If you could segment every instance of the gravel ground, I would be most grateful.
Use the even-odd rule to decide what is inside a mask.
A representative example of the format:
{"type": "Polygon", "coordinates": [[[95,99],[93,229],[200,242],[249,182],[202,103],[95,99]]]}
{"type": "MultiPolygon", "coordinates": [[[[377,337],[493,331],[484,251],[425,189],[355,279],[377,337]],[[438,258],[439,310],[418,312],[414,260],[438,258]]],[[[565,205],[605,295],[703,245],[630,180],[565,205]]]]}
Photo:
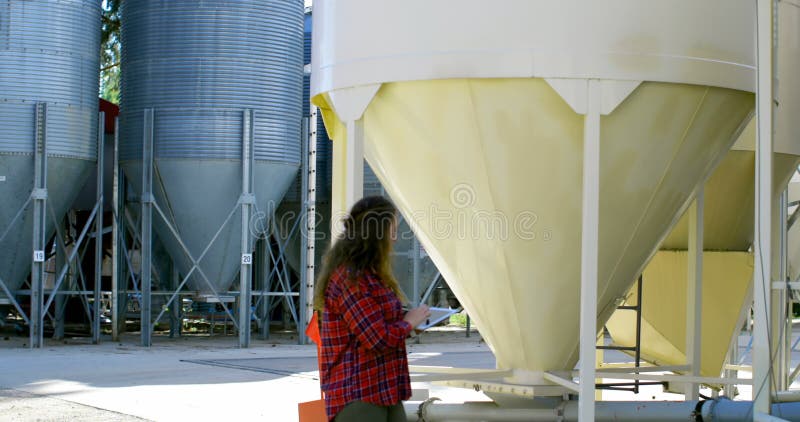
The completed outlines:
{"type": "Polygon", "coordinates": [[[0,422],[59,422],[88,420],[114,422],[124,422],[147,421],[144,419],[87,406],[56,398],[32,394],[18,390],[0,388],[0,422]]]}

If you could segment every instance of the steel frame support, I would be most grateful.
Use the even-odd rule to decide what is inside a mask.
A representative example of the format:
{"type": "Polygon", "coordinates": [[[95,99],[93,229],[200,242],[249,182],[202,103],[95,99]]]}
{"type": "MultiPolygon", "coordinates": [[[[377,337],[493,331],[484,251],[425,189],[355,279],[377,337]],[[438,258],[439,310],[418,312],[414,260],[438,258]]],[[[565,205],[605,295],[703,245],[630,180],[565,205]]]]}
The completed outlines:
{"type": "MultiPolygon", "coordinates": [[[[54,314],[54,333],[52,338],[55,340],[63,340],[65,333],[65,321],[66,301],[63,295],[56,296],[54,314]]],[[[66,250],[62,247],[56,247],[55,260],[55,268],[57,269],[61,268],[65,265],[67,265],[66,258],[66,250]]]]}
{"type": "MultiPolygon", "coordinates": [[[[700,376],[701,362],[702,328],[703,252],[704,248],[704,188],[701,184],[697,189],[694,200],[688,210],[689,216],[688,267],[686,309],[686,363],[690,368],[690,374],[694,377],[700,376]]],[[[699,396],[699,384],[690,382],[685,385],[685,400],[697,400],[699,396]]]]}
{"type": "Polygon", "coordinates": [[[303,225],[300,234],[301,238],[300,291],[300,311],[298,315],[299,320],[297,325],[299,344],[307,344],[309,340],[305,333],[305,329],[313,315],[314,285],[315,270],[316,184],[317,134],[316,130],[318,109],[312,106],[311,116],[303,119],[302,129],[301,146],[303,160],[301,164],[301,180],[302,210],[299,218],[303,220],[303,225]]]}
{"type": "MultiPolygon", "coordinates": [[[[257,293],[268,291],[270,284],[270,275],[271,273],[269,255],[267,249],[269,246],[269,238],[265,235],[256,243],[256,253],[257,259],[256,263],[257,293]]],[[[260,325],[260,338],[263,340],[269,339],[270,333],[270,298],[263,296],[258,296],[256,307],[260,325]]]]}
{"type": "Polygon", "coordinates": [[[123,278],[121,273],[120,256],[123,239],[123,234],[120,229],[121,211],[123,204],[123,199],[122,195],[123,183],[121,171],[119,165],[119,119],[115,118],[113,163],[112,202],[112,295],[111,301],[112,315],[112,341],[119,341],[120,335],[123,330],[125,321],[125,313],[120,307],[120,282],[123,278]]]}
{"type": "Polygon", "coordinates": [[[774,75],[774,26],[775,12],[773,0],[757,0],[756,18],[757,22],[757,90],[756,96],[757,124],[755,196],[754,273],[754,319],[753,370],[753,415],[770,413],[773,388],[771,323],[772,239],[772,167],[774,115],[774,75]]]}
{"type": "MultiPolygon", "coordinates": [[[[170,316],[170,327],[169,338],[177,338],[181,337],[182,331],[182,302],[180,298],[178,298],[169,306],[170,316]]],[[[174,262],[171,266],[171,272],[170,285],[172,289],[177,289],[180,283],[180,275],[174,262]]]]}
{"type": "Polygon", "coordinates": [[[31,295],[29,348],[41,348],[43,344],[44,313],[46,308],[43,307],[44,297],[46,224],[47,182],[47,103],[37,103],[35,109],[34,181],[31,197],[33,202],[33,255],[31,273],[31,295]]]}
{"type": "Polygon", "coordinates": [[[104,176],[104,155],[105,113],[100,111],[98,119],[97,150],[96,204],[98,210],[95,219],[95,256],[92,325],[92,343],[97,345],[100,341],[100,318],[102,298],[101,299],[102,276],[103,250],[103,208],[104,200],[103,196],[104,176]]]}
{"type": "Polygon", "coordinates": [[[155,199],[153,193],[153,171],[154,164],[153,153],[154,109],[144,109],[144,116],[142,172],[141,217],[141,259],[140,282],[141,286],[140,321],[141,343],[142,347],[150,347],[152,343],[151,312],[152,272],[152,221],[155,199]]]}
{"type": "Polygon", "coordinates": [[[254,156],[253,152],[254,132],[254,119],[255,115],[253,109],[243,110],[242,121],[242,191],[240,200],[241,208],[241,258],[239,296],[239,303],[238,346],[243,349],[250,346],[251,293],[252,273],[253,262],[251,233],[249,228],[251,211],[255,203],[255,196],[253,192],[253,174],[254,156]]]}
{"type": "Polygon", "coordinates": [[[587,112],[584,118],[584,124],[582,208],[580,316],[579,387],[579,419],[585,421],[593,421],[595,414],[595,387],[596,357],[595,350],[597,338],[597,295],[599,231],[599,195],[600,161],[600,80],[590,79],[587,83],[587,112]]]}
{"type": "MultiPolygon", "coordinates": [[[[255,197],[253,191],[253,166],[254,162],[253,149],[253,133],[255,114],[251,109],[243,110],[242,194],[212,238],[197,258],[193,256],[168,218],[156,201],[153,192],[153,174],[154,170],[153,139],[154,113],[152,109],[145,110],[143,145],[143,181],[141,227],[142,268],[140,278],[142,297],[142,346],[149,347],[152,343],[152,333],[155,326],[165,313],[181,295],[181,291],[195,271],[208,286],[213,297],[217,298],[238,331],[238,346],[249,347],[251,335],[249,328],[252,313],[250,305],[254,294],[260,297],[269,296],[268,292],[252,292],[253,235],[250,230],[250,221],[255,205],[255,197]],[[228,292],[238,296],[239,307],[235,317],[200,266],[201,262],[224,229],[231,221],[237,210],[241,210],[242,255],[239,292],[228,292]],[[152,277],[152,216],[153,210],[159,216],[179,245],[184,254],[192,263],[191,268],[174,290],[166,292],[153,292],[151,287],[152,277]],[[150,312],[151,297],[155,294],[165,294],[169,296],[164,308],[153,321],[150,312]]],[[[272,253],[269,247],[265,247],[270,257],[272,253]]],[[[271,277],[275,269],[265,277],[271,277]]],[[[269,221],[275,220],[270,213],[269,221]]],[[[279,244],[283,251],[286,246],[279,244]]]]}
{"type": "Polygon", "coordinates": [[[419,290],[420,286],[421,270],[421,246],[418,238],[414,236],[411,253],[412,253],[412,275],[413,273],[412,302],[415,307],[421,305],[421,299],[419,290]]]}
{"type": "Polygon", "coordinates": [[[774,297],[777,296],[776,305],[773,309],[779,333],[777,340],[778,355],[776,366],[777,382],[776,388],[779,392],[789,388],[788,377],[791,365],[791,337],[792,333],[790,292],[788,286],[788,228],[787,224],[788,214],[788,188],[781,193],[778,205],[778,218],[777,225],[779,242],[778,247],[779,251],[778,256],[779,261],[778,280],[781,288],[773,291],[774,297]]]}

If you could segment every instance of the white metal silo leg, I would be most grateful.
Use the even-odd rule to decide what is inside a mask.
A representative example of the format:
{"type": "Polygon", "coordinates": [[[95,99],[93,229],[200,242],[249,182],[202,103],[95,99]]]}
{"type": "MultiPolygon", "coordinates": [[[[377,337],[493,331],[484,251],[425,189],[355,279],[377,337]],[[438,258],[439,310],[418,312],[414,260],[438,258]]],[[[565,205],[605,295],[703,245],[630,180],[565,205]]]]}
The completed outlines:
{"type": "Polygon", "coordinates": [[[242,120],[242,191],[240,200],[241,208],[241,256],[239,302],[239,322],[238,326],[239,334],[238,346],[246,349],[250,344],[251,291],[252,267],[253,261],[250,222],[251,209],[255,201],[252,189],[253,181],[253,140],[254,114],[253,110],[244,110],[242,120]]]}
{"type": "Polygon", "coordinates": [[[595,412],[595,377],[597,329],[597,289],[598,267],[599,216],[600,112],[600,80],[587,80],[587,110],[584,120],[584,145],[583,168],[582,209],[580,319],[580,351],[579,370],[580,382],[579,405],[579,421],[593,421],[595,412]]]}
{"type": "Polygon", "coordinates": [[[771,362],[772,358],[770,325],[771,309],[772,241],[771,237],[772,223],[772,165],[773,141],[773,80],[774,76],[773,61],[773,23],[774,13],[772,0],[757,0],[757,93],[756,98],[757,126],[755,202],[754,266],[753,394],[753,416],[755,421],[758,414],[769,414],[771,407],[771,396],[773,387],[771,362]]]}
{"type": "MultiPolygon", "coordinates": [[[[701,365],[702,288],[704,221],[704,191],[702,183],[698,188],[694,200],[689,209],[688,272],[687,282],[686,323],[686,363],[690,368],[692,377],[699,377],[701,365]]],[[[699,396],[699,385],[695,382],[688,382],[685,386],[685,400],[697,400],[699,396]]]]}
{"type": "Polygon", "coordinates": [[[36,126],[34,154],[34,184],[31,196],[33,204],[33,250],[31,274],[31,298],[30,321],[30,332],[29,347],[34,348],[41,348],[43,344],[43,329],[45,313],[44,303],[44,287],[46,247],[45,243],[47,186],[47,103],[37,103],[35,110],[35,122],[36,126]]]}
{"type": "Polygon", "coordinates": [[[154,164],[153,153],[154,109],[145,109],[144,114],[143,131],[142,186],[141,207],[141,245],[140,290],[141,294],[140,313],[141,346],[150,347],[152,343],[151,308],[152,264],[152,215],[154,199],[153,192],[153,168],[154,164]]]}
{"type": "Polygon", "coordinates": [[[363,115],[368,106],[380,88],[381,84],[373,84],[333,91],[329,93],[329,97],[339,119],[346,124],[346,138],[343,146],[340,139],[334,139],[332,202],[331,226],[334,237],[342,236],[341,219],[357,201],[363,197],[364,145],[364,126],[363,115]]]}
{"type": "Polygon", "coordinates": [[[95,205],[98,209],[95,219],[95,264],[94,269],[95,273],[93,295],[92,330],[92,343],[97,345],[100,341],[100,328],[101,298],[102,276],[103,246],[103,222],[104,203],[103,199],[104,171],[104,145],[105,123],[105,112],[100,112],[98,116],[97,141],[97,158],[96,199],[95,205]]]}
{"type": "Polygon", "coordinates": [[[363,119],[347,121],[347,159],[346,188],[345,200],[347,211],[359,200],[363,197],[364,152],[364,124],[363,119]]]}

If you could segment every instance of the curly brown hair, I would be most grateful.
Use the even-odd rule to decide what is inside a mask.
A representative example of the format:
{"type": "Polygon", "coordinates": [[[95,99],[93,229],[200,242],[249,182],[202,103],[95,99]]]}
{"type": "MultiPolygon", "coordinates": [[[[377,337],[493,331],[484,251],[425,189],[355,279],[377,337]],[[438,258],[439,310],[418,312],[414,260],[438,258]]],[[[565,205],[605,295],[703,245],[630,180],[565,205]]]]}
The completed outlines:
{"type": "Polygon", "coordinates": [[[343,219],[344,233],[332,245],[324,256],[321,271],[316,281],[314,303],[314,309],[321,311],[325,307],[325,292],[331,277],[338,268],[344,267],[349,270],[350,280],[352,284],[366,272],[371,272],[380,278],[381,282],[393,291],[402,302],[408,302],[392,272],[391,263],[391,254],[393,247],[392,233],[393,226],[397,224],[397,209],[387,198],[380,196],[369,196],[361,199],[353,206],[349,214],[343,219]]]}

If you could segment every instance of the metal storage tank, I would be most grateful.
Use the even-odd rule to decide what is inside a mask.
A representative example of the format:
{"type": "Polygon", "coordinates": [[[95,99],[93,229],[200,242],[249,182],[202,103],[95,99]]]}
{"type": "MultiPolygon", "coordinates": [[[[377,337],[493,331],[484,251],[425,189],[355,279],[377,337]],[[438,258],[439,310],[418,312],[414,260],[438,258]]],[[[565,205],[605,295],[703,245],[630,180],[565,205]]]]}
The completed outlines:
{"type": "MultiPolygon", "coordinates": [[[[37,103],[46,103],[47,184],[48,192],[45,238],[49,239],[54,229],[52,217],[61,218],[73,202],[93,169],[97,158],[97,122],[101,10],[99,2],[94,0],[5,0],[0,3],[0,197],[3,201],[0,205],[0,276],[10,290],[17,290],[31,270],[32,237],[32,206],[22,209],[31,195],[34,180],[35,110],[37,103]]],[[[5,296],[0,290],[0,304],[5,296]]]]}
{"type": "MultiPolygon", "coordinates": [[[[127,177],[137,190],[141,190],[143,117],[145,109],[154,108],[154,195],[194,257],[199,258],[238,201],[242,191],[242,147],[244,110],[253,110],[255,212],[265,212],[280,201],[295,175],[300,161],[300,136],[302,105],[303,5],[302,0],[263,0],[248,2],[221,0],[199,2],[192,0],[130,0],[122,2],[121,162],[127,177]]],[[[231,222],[225,226],[200,263],[212,286],[193,274],[189,287],[203,295],[227,290],[240,265],[241,211],[235,210],[231,222]]],[[[154,227],[184,276],[192,264],[161,220],[155,216],[154,227]]]]}
{"type": "MultiPolygon", "coordinates": [[[[721,373],[733,336],[738,336],[743,307],[749,307],[753,269],[752,247],[754,231],[754,209],[756,119],[754,117],[704,186],[705,199],[703,233],[703,294],[701,376],[717,376],[721,373]]],[[[669,365],[682,365],[685,361],[688,260],[687,247],[689,240],[689,216],[685,214],[662,244],[659,251],[644,271],[641,354],[648,360],[669,365]]],[[[800,65],[800,46],[795,41],[800,39],[800,7],[779,2],[777,77],[779,81],[777,95],[779,105],[776,109],[773,163],[773,198],[776,202],[800,164],[800,143],[797,139],[800,128],[797,117],[800,113],[800,81],[795,72],[800,65]]],[[[606,324],[616,344],[635,345],[635,312],[616,311],[606,324]]],[[[636,305],[636,294],[627,292],[625,305],[636,305]]],[[[772,279],[779,280],[777,272],[772,279]]]]}
{"type": "MultiPolygon", "coordinates": [[[[429,218],[414,218],[415,232],[492,349],[499,369],[513,370],[514,376],[503,382],[543,386],[545,371],[572,370],[578,358],[583,134],[588,86],[600,87],[600,190],[597,326],[601,328],[689,202],[693,192],[729,149],[754,109],[754,25],[751,2],[726,0],[669,2],[626,0],[612,2],[507,0],[502,2],[405,0],[376,3],[366,0],[317,0],[314,10],[326,25],[314,35],[312,90],[313,101],[323,108],[336,153],[346,151],[339,141],[355,134],[347,128],[363,129],[364,155],[406,218],[426,211],[429,218]],[[461,222],[477,218],[506,221],[509,235],[457,231],[461,222]],[[460,22],[441,32],[441,21],[460,22]]],[[[346,177],[345,155],[334,154],[334,180],[346,177]]],[[[335,188],[331,198],[337,211],[347,205],[348,194],[335,188]]]]}

